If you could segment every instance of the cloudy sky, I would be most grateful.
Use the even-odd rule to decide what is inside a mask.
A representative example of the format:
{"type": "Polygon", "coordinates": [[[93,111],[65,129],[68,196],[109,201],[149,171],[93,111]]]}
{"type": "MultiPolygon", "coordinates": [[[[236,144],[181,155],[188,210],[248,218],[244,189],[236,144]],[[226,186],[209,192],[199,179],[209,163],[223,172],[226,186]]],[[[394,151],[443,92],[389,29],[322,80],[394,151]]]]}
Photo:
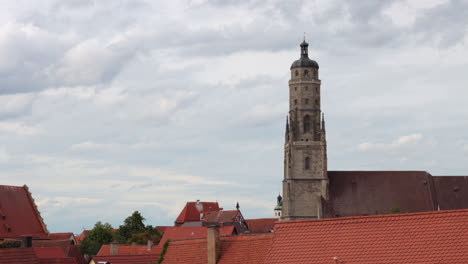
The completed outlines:
{"type": "Polygon", "coordinates": [[[78,0],[0,0],[0,184],[29,186],[50,231],[72,231],[77,233],[101,220],[116,226],[135,210],[139,210],[151,225],[170,225],[187,200],[217,201],[226,209],[233,209],[238,200],[245,218],[272,217],[277,195],[281,190],[285,117],[288,110],[288,82],[290,64],[299,57],[299,44],[306,31],[311,57],[319,62],[322,85],[322,104],[327,120],[329,169],[334,170],[426,170],[435,175],[468,175],[468,0],[404,0],[382,1],[321,0],[295,1],[269,0],[253,1],[200,0],[196,1],[78,0]]]}

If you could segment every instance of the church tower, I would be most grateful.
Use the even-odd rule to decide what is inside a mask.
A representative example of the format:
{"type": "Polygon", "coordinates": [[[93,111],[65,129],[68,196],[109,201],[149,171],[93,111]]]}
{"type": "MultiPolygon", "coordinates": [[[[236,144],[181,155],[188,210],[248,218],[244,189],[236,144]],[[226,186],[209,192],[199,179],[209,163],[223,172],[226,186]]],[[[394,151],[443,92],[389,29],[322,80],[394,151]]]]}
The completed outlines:
{"type": "Polygon", "coordinates": [[[288,220],[318,218],[322,218],[322,200],[328,200],[328,187],[326,141],[325,123],[320,104],[320,96],[321,82],[319,78],[319,66],[317,62],[308,58],[308,43],[304,40],[300,45],[301,50],[300,59],[295,61],[291,66],[291,78],[289,82],[289,114],[286,120],[284,171],[282,213],[281,219],[288,220]]]}

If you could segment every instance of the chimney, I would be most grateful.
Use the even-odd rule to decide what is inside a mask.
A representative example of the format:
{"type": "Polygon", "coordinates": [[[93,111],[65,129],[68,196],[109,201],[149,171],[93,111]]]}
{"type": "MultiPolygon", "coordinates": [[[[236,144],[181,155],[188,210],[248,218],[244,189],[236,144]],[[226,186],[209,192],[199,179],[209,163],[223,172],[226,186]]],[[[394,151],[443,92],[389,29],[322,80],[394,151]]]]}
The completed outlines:
{"type": "Polygon", "coordinates": [[[207,231],[207,244],[208,264],[217,264],[218,259],[220,254],[221,243],[219,231],[219,225],[209,225],[207,231]]]}
{"type": "Polygon", "coordinates": [[[118,255],[118,242],[111,242],[110,245],[110,253],[108,254],[113,255],[118,255]]]}
{"type": "Polygon", "coordinates": [[[21,247],[24,248],[31,248],[32,246],[32,236],[23,236],[21,242],[21,247]]]}
{"type": "Polygon", "coordinates": [[[147,251],[151,251],[152,247],[154,244],[155,243],[151,240],[148,240],[147,243],[147,251]]]}

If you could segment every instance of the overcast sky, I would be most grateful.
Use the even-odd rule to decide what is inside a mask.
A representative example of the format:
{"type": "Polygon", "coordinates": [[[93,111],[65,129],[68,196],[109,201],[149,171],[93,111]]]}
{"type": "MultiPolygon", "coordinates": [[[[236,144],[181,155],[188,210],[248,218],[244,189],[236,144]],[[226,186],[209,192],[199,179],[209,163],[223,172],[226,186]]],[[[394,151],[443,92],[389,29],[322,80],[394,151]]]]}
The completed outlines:
{"type": "Polygon", "coordinates": [[[188,200],[218,201],[226,209],[233,209],[238,200],[245,218],[272,217],[277,195],[281,191],[285,118],[288,111],[288,89],[289,67],[299,56],[299,44],[306,31],[310,56],[319,63],[322,83],[322,104],[327,122],[329,170],[425,170],[434,175],[468,175],[468,0],[428,0],[362,1],[340,0],[293,1],[289,0],[236,1],[218,0],[207,1],[67,0],[0,0],[0,185],[28,185],[51,232],[70,231],[78,233],[100,220],[118,226],[126,216],[138,209],[151,225],[170,225],[188,200]]]}

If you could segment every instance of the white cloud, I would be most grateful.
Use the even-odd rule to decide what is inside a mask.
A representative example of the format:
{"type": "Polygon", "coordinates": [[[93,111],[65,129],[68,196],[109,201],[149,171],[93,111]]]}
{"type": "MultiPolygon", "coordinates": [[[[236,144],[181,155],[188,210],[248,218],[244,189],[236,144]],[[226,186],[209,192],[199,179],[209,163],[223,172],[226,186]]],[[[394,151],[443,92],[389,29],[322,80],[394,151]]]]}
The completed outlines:
{"type": "Polygon", "coordinates": [[[39,128],[35,126],[28,125],[21,122],[16,122],[8,121],[1,122],[0,120],[0,132],[2,131],[18,135],[27,135],[27,136],[36,134],[39,132],[39,128]]]}
{"type": "Polygon", "coordinates": [[[390,18],[394,25],[401,27],[408,27],[413,25],[418,17],[419,17],[428,9],[434,8],[445,3],[449,2],[449,0],[401,0],[393,2],[386,10],[385,8],[382,13],[390,18]]]}
{"type": "Polygon", "coordinates": [[[0,148],[0,163],[4,163],[9,161],[10,156],[9,155],[5,150],[0,148]]]}
{"type": "Polygon", "coordinates": [[[413,145],[417,144],[421,141],[423,137],[422,134],[416,133],[414,134],[413,134],[402,136],[393,141],[389,143],[373,143],[365,142],[358,145],[358,149],[361,150],[365,151],[374,150],[389,150],[402,148],[413,145]]]}

